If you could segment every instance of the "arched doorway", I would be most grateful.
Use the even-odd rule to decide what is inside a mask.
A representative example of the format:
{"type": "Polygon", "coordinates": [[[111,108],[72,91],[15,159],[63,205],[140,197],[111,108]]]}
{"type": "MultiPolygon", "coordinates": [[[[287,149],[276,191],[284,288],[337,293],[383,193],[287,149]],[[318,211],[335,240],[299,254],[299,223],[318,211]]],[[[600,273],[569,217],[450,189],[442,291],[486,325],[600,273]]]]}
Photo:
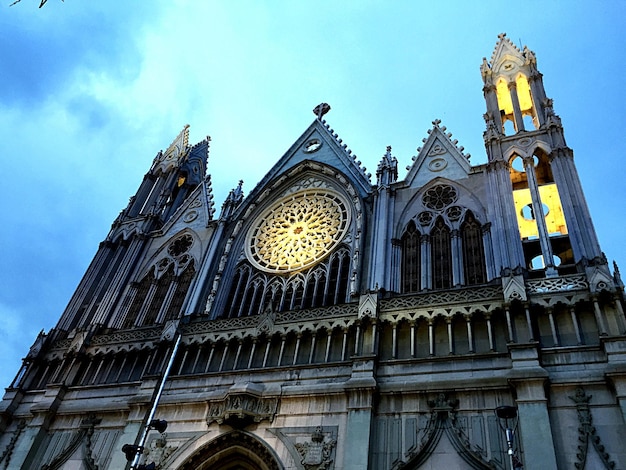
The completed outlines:
{"type": "Polygon", "coordinates": [[[234,431],[218,437],[204,446],[182,464],[179,470],[284,470],[273,451],[254,435],[240,431],[234,431]]]}

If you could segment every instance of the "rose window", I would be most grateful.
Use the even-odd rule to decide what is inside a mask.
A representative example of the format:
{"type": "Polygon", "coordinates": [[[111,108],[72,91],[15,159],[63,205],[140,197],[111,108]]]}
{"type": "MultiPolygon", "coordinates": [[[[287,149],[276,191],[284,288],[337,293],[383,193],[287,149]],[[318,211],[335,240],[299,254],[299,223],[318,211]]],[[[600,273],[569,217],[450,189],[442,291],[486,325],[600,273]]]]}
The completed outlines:
{"type": "Polygon", "coordinates": [[[186,252],[190,248],[193,243],[193,239],[191,235],[187,234],[173,241],[171,245],[168,248],[168,253],[172,256],[178,256],[186,252]]]}
{"type": "Polygon", "coordinates": [[[426,207],[435,210],[440,210],[456,201],[458,196],[456,191],[452,186],[446,185],[437,185],[427,190],[423,197],[423,202],[426,207]]]}
{"type": "Polygon", "coordinates": [[[301,191],[282,199],[266,210],[256,219],[250,232],[246,249],[246,254],[250,262],[259,269],[270,272],[286,272],[308,268],[320,261],[333,250],[344,237],[350,223],[346,202],[338,195],[323,189],[318,188],[301,191]]]}

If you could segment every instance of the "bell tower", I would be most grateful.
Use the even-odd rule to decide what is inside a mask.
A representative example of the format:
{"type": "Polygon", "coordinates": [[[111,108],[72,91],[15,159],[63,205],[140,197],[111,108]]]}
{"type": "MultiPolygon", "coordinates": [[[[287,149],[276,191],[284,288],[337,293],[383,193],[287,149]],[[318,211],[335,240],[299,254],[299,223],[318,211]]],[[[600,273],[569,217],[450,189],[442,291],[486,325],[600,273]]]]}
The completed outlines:
{"type": "Polygon", "coordinates": [[[519,48],[501,33],[490,61],[484,58],[481,67],[487,111],[484,116],[487,126],[484,136],[489,162],[488,167],[492,188],[496,191],[492,209],[503,237],[495,252],[502,269],[514,269],[521,265],[528,271],[530,277],[552,277],[580,272],[589,264],[605,264],[573,160],[573,151],[567,146],[560,118],[554,113],[552,100],[547,98],[541,74],[538,70],[535,54],[526,47],[519,48]],[[521,250],[513,248],[508,244],[521,245],[521,250]]]}

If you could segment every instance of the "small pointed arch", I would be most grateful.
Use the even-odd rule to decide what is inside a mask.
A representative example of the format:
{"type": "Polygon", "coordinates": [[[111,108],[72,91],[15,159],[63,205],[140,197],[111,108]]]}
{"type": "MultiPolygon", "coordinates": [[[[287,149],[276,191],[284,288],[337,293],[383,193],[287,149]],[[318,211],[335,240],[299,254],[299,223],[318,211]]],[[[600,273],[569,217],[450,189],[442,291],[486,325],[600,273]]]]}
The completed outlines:
{"type": "Polygon", "coordinates": [[[244,262],[237,267],[233,276],[225,308],[221,316],[229,318],[233,318],[239,316],[239,314],[244,296],[247,289],[251,274],[251,268],[248,264],[244,262]]]}
{"type": "Polygon", "coordinates": [[[416,292],[420,290],[421,256],[421,235],[413,221],[410,221],[404,233],[401,238],[401,290],[403,293],[416,292]]]}
{"type": "Polygon", "coordinates": [[[517,96],[521,113],[524,120],[524,126],[526,130],[539,129],[539,122],[530,86],[526,75],[520,72],[517,76],[515,81],[516,85],[517,96]]]}
{"type": "Polygon", "coordinates": [[[528,188],[528,177],[524,163],[524,157],[522,152],[516,152],[511,154],[508,160],[509,166],[509,172],[513,190],[526,189],[528,188]]]}
{"type": "Polygon", "coordinates": [[[450,229],[446,224],[440,215],[436,220],[433,228],[430,233],[431,249],[432,271],[432,285],[434,289],[446,289],[451,288],[453,283],[452,276],[452,266],[451,233],[450,229]]]}
{"type": "Polygon", "coordinates": [[[539,185],[554,183],[554,179],[549,159],[548,154],[545,149],[538,145],[533,152],[533,156],[536,162],[535,170],[537,181],[539,185]]]}
{"type": "Polygon", "coordinates": [[[280,461],[271,448],[257,437],[245,431],[231,431],[216,438],[200,448],[179,467],[180,470],[236,469],[255,470],[283,470],[284,468],[280,461]]]}
{"type": "Polygon", "coordinates": [[[461,238],[463,257],[464,280],[467,285],[484,284],[487,279],[485,257],[482,233],[482,226],[476,219],[472,211],[468,210],[465,215],[463,223],[461,225],[461,238]]]}
{"type": "Polygon", "coordinates": [[[510,93],[508,80],[504,77],[500,77],[496,83],[496,93],[502,124],[502,132],[506,135],[513,135],[517,130],[515,123],[512,98],[510,93]]]}

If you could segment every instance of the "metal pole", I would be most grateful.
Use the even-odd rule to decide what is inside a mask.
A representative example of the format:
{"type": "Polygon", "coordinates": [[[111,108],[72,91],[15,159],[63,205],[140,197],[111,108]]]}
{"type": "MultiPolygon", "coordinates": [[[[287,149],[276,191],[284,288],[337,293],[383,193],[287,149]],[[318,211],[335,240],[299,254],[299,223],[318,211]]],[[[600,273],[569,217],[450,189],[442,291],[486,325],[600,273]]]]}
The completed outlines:
{"type": "Polygon", "coordinates": [[[178,349],[182,338],[181,333],[177,331],[175,343],[166,369],[161,379],[161,383],[160,384],[147,420],[144,426],[143,434],[139,443],[138,450],[129,469],[135,469],[139,463],[141,455],[139,451],[143,449],[150,429],[149,425],[152,421],[156,412],[164,387],[172,367],[178,349]]]}

